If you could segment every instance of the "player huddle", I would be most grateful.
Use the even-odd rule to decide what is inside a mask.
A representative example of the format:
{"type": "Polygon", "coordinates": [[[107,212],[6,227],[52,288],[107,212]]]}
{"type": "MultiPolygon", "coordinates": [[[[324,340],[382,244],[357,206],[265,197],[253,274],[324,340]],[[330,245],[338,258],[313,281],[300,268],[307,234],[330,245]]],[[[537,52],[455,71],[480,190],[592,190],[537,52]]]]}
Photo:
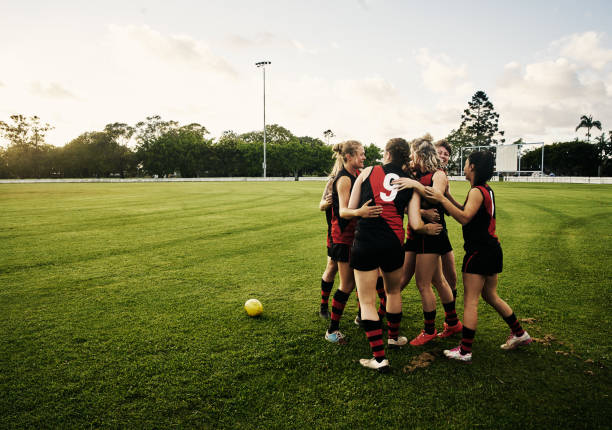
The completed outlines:
{"type": "Polygon", "coordinates": [[[496,310],[510,326],[511,334],[501,348],[512,349],[531,342],[531,338],[522,328],[512,310],[497,294],[497,276],[502,270],[502,250],[495,233],[496,208],[493,190],[486,183],[494,173],[494,162],[491,152],[472,152],[466,161],[464,170],[471,189],[463,206],[454,200],[449,191],[447,176],[444,169],[450,157],[452,147],[445,141],[433,143],[430,135],[408,142],[401,138],[390,139],[385,148],[382,165],[364,168],[365,155],[363,146],[358,141],[347,141],[333,146],[335,163],[321,200],[320,209],[326,212],[328,227],[327,241],[328,261],[321,282],[320,316],[331,320],[324,339],[337,344],[346,343],[346,338],[340,330],[340,323],[345,306],[352,291],[357,288],[359,311],[354,323],[363,327],[373,354],[372,358],[359,360],[363,366],[385,372],[389,370],[389,362],[386,357],[382,318],[386,318],[388,331],[386,342],[388,347],[421,346],[437,338],[446,338],[462,332],[462,339],[458,347],[443,352],[450,359],[469,362],[477,324],[477,306],[480,295],[496,310]],[[402,291],[414,276],[421,298],[424,322],[422,331],[411,340],[399,335],[402,313],[402,291]],[[464,248],[466,252],[463,263],[464,307],[463,324],[455,311],[456,289],[455,259],[446,228],[445,213],[463,225],[464,248]],[[443,328],[439,333],[436,328],[436,297],[431,285],[434,285],[444,309],[443,328]],[[331,313],[328,304],[336,273],[341,281],[332,299],[331,313]],[[404,214],[408,214],[408,223],[404,229],[404,214]]]}

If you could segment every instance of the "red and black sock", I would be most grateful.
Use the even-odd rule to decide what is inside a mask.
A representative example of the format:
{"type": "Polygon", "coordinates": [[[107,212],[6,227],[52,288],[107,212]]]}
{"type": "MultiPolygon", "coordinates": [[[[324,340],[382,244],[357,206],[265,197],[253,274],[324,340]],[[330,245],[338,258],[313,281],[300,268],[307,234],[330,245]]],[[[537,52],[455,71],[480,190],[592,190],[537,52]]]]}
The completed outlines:
{"type": "Polygon", "coordinates": [[[397,340],[399,335],[399,329],[402,317],[402,312],[398,313],[389,313],[389,311],[386,315],[387,319],[388,331],[388,338],[392,339],[397,340]]]}
{"type": "Polygon", "coordinates": [[[506,317],[503,318],[510,328],[513,334],[518,337],[522,336],[524,333],[524,331],[520,323],[517,319],[514,313],[513,312],[510,316],[506,317]]]}
{"type": "Polygon", "coordinates": [[[451,302],[447,303],[443,303],[443,305],[445,312],[445,322],[446,322],[448,326],[455,326],[458,322],[458,318],[456,312],[455,306],[455,302],[454,300],[451,302]]]}
{"type": "Polygon", "coordinates": [[[332,306],[331,321],[330,326],[328,331],[331,332],[338,330],[339,326],[339,321],[341,317],[350,294],[345,293],[338,289],[334,295],[332,301],[332,306]]]}
{"type": "Polygon", "coordinates": [[[461,356],[472,352],[472,346],[475,335],[475,330],[470,329],[464,326],[463,325],[462,334],[462,340],[460,346],[460,350],[461,356]]]}
{"type": "Polygon", "coordinates": [[[424,317],[424,332],[430,335],[435,333],[435,326],[436,310],[434,309],[433,311],[429,312],[423,311],[424,317]]]}
{"type": "Polygon", "coordinates": [[[382,362],[386,356],[384,348],[384,344],[382,336],[382,324],[380,320],[375,321],[371,320],[362,320],[364,329],[366,336],[371,348],[373,355],[377,362],[382,362]]]}
{"type": "Polygon", "coordinates": [[[452,289],[453,298],[456,302],[457,292],[456,287],[455,289],[452,289]]]}
{"type": "Polygon", "coordinates": [[[326,311],[328,308],[329,296],[331,292],[334,282],[335,281],[327,282],[322,279],[321,282],[321,303],[320,305],[321,311],[326,311]]]}
{"type": "Polygon", "coordinates": [[[378,314],[380,319],[381,319],[385,316],[386,312],[386,296],[384,288],[384,281],[382,277],[378,277],[376,287],[377,293],[380,300],[380,305],[378,309],[378,314]]]}

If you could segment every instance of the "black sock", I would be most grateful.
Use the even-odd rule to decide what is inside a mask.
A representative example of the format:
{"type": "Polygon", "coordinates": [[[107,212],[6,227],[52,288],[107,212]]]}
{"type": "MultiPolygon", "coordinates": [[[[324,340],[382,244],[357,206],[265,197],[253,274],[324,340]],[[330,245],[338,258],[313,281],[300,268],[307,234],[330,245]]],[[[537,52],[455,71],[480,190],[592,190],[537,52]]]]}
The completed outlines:
{"type": "Polygon", "coordinates": [[[434,333],[435,331],[435,325],[436,311],[435,308],[432,312],[427,312],[423,311],[424,317],[424,332],[430,335],[434,333]]]}
{"type": "Polygon", "coordinates": [[[462,340],[460,345],[460,349],[461,355],[464,355],[472,352],[472,346],[475,335],[475,330],[470,329],[464,326],[463,325],[462,334],[462,340]]]}
{"type": "Polygon", "coordinates": [[[337,290],[332,300],[332,309],[330,326],[328,331],[331,332],[338,330],[339,326],[339,321],[342,315],[345,306],[350,294],[337,290]]]}
{"type": "Polygon", "coordinates": [[[520,323],[517,319],[514,313],[513,312],[510,316],[506,317],[503,318],[510,328],[513,334],[518,337],[523,336],[524,332],[520,323]]]}
{"type": "Polygon", "coordinates": [[[371,320],[362,320],[365,333],[375,359],[379,363],[383,361],[385,357],[384,343],[382,339],[382,324],[380,320],[375,321],[371,320]]]}
{"type": "Polygon", "coordinates": [[[322,311],[328,309],[328,305],[329,297],[331,291],[333,287],[334,281],[328,282],[327,282],[322,279],[321,282],[321,302],[320,307],[322,311]]]}
{"type": "Polygon", "coordinates": [[[385,315],[387,316],[388,332],[388,338],[392,339],[397,340],[399,335],[399,329],[402,317],[402,312],[398,313],[389,313],[389,312],[385,315]]]}
{"type": "Polygon", "coordinates": [[[454,300],[451,302],[447,303],[443,303],[443,305],[445,312],[445,322],[446,322],[448,326],[455,326],[458,322],[458,320],[455,307],[455,302],[454,300]]]}

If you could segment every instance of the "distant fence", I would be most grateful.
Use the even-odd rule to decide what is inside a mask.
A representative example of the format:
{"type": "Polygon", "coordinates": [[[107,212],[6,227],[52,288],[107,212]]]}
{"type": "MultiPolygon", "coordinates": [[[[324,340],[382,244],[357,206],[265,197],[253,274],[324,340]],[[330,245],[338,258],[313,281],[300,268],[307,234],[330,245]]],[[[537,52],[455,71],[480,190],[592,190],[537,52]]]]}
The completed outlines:
{"type": "MultiPolygon", "coordinates": [[[[270,177],[266,178],[258,177],[220,177],[216,178],[107,178],[64,179],[0,179],[0,184],[31,183],[136,183],[159,182],[270,182],[295,181],[295,177],[270,177]]],[[[502,181],[509,182],[561,183],[592,184],[612,184],[612,177],[561,177],[539,176],[533,177],[521,176],[517,177],[513,176],[505,176],[502,181]]],[[[299,177],[299,181],[326,181],[328,177],[299,177]]],[[[449,180],[456,181],[465,181],[465,176],[449,176],[449,180]]],[[[499,180],[498,176],[493,176],[490,181],[494,182],[499,180]]]]}
{"type": "MultiPolygon", "coordinates": [[[[85,178],[81,179],[77,178],[69,179],[0,179],[0,184],[29,183],[136,183],[159,182],[243,182],[247,181],[252,182],[258,182],[262,181],[266,182],[295,181],[295,177],[270,177],[266,178],[260,177],[220,177],[216,178],[122,178],[85,178]]],[[[324,181],[328,179],[327,177],[300,177],[298,181],[324,181]]]]}

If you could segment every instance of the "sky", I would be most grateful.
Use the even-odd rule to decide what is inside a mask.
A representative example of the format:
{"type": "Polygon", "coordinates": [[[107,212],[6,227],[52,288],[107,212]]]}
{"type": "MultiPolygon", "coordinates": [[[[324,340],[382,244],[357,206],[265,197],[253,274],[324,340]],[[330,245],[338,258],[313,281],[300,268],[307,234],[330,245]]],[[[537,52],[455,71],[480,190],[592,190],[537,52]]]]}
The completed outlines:
{"type": "Polygon", "coordinates": [[[16,1],[0,0],[0,120],[8,121],[11,114],[36,115],[54,127],[47,135],[47,142],[61,147],[84,132],[102,130],[106,124],[117,122],[132,124],[154,115],[183,124],[194,122],[204,125],[215,139],[228,129],[241,133],[263,128],[263,70],[254,66],[257,61],[271,61],[266,68],[266,124],[280,124],[297,135],[323,138],[323,131],[330,129],[334,132],[333,142],[353,139],[382,146],[392,137],[414,138],[428,132],[438,139],[459,127],[461,114],[476,91],[484,90],[500,115],[500,128],[506,132],[507,144],[516,140],[551,143],[584,136],[584,130],[574,131],[583,114],[602,122],[603,131],[612,130],[612,1],[442,1],[328,0],[255,2],[248,0],[202,1],[16,1]]]}

